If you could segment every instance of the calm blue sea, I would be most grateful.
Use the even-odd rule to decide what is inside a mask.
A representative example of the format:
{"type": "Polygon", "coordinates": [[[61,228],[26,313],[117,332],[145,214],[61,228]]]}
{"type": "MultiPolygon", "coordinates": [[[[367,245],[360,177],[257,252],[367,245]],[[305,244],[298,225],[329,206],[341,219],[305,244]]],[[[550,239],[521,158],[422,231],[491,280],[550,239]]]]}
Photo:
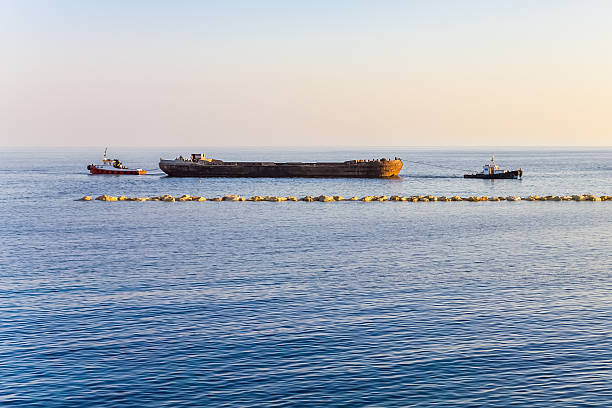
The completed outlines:
{"type": "Polygon", "coordinates": [[[612,202],[293,203],[243,202],[76,202],[82,195],[240,195],[451,195],[612,194],[612,149],[495,150],[497,162],[504,168],[524,168],[524,180],[464,180],[462,170],[478,170],[492,153],[484,149],[444,150],[436,149],[305,150],[227,149],[204,152],[210,156],[228,160],[322,161],[402,156],[406,163],[398,180],[294,179],[171,179],[156,169],[159,157],[170,158],[199,149],[170,148],[162,149],[117,149],[108,152],[130,166],[153,170],[146,176],[88,176],[85,165],[101,160],[102,149],[2,150],[0,161],[0,406],[242,407],[367,406],[453,406],[603,407],[612,405],[612,202]]]}

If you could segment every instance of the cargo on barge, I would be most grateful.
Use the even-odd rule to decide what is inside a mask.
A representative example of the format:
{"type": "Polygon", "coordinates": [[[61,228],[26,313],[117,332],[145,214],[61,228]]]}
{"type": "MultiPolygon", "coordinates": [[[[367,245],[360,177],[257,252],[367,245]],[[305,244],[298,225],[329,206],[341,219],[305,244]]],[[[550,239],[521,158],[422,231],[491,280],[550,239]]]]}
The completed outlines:
{"type": "Polygon", "coordinates": [[[170,177],[266,177],[270,178],[293,177],[323,178],[328,177],[351,178],[389,178],[396,177],[402,169],[403,164],[401,159],[353,160],[341,162],[227,162],[215,159],[207,158],[202,154],[193,154],[188,158],[179,157],[173,160],[160,159],[159,166],[170,177]]]}

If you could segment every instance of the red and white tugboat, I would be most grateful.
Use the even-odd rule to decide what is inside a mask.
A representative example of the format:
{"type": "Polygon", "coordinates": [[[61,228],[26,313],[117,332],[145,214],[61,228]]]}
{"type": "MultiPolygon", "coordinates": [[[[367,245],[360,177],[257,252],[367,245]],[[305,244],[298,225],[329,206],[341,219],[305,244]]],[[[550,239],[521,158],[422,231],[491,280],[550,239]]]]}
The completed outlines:
{"type": "Polygon", "coordinates": [[[500,169],[495,163],[494,159],[494,155],[492,155],[491,162],[484,165],[482,173],[474,173],[464,174],[464,178],[496,179],[518,179],[522,178],[523,173],[522,168],[515,170],[510,170],[500,169]]]}
{"type": "Polygon", "coordinates": [[[124,175],[141,175],[146,174],[146,170],[140,169],[131,169],[127,168],[117,159],[107,159],[106,154],[107,149],[105,149],[104,153],[103,164],[91,164],[87,166],[87,168],[91,174],[101,174],[124,175]]]}

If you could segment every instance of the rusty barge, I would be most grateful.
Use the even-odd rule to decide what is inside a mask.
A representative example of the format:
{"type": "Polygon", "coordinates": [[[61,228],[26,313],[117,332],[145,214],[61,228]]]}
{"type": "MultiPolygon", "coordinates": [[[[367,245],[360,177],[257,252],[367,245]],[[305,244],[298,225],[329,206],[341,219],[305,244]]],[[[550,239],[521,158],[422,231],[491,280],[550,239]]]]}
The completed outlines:
{"type": "Polygon", "coordinates": [[[160,159],[159,166],[168,176],[175,177],[266,177],[270,178],[293,177],[322,178],[328,177],[347,178],[392,178],[398,176],[403,166],[401,159],[353,160],[341,162],[228,162],[215,159],[207,158],[202,154],[192,154],[188,158],[179,157],[173,160],[160,159]]]}

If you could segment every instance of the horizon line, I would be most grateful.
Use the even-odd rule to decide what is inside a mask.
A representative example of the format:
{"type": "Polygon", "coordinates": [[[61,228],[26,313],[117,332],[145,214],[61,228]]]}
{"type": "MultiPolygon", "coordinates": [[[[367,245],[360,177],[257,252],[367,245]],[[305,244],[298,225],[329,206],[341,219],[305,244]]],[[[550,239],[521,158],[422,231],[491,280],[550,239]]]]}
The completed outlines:
{"type": "MultiPolygon", "coordinates": [[[[229,149],[233,148],[242,149],[346,149],[386,149],[391,148],[414,149],[466,149],[481,148],[510,149],[539,148],[574,149],[594,149],[599,148],[608,149],[612,149],[612,145],[207,145],[206,149],[229,149]]],[[[25,149],[85,149],[89,148],[94,149],[109,147],[118,148],[137,148],[144,149],[167,148],[189,148],[202,147],[203,145],[194,145],[154,145],[150,146],[134,145],[46,145],[39,146],[23,145],[0,145],[0,149],[12,148],[25,149]]]]}

